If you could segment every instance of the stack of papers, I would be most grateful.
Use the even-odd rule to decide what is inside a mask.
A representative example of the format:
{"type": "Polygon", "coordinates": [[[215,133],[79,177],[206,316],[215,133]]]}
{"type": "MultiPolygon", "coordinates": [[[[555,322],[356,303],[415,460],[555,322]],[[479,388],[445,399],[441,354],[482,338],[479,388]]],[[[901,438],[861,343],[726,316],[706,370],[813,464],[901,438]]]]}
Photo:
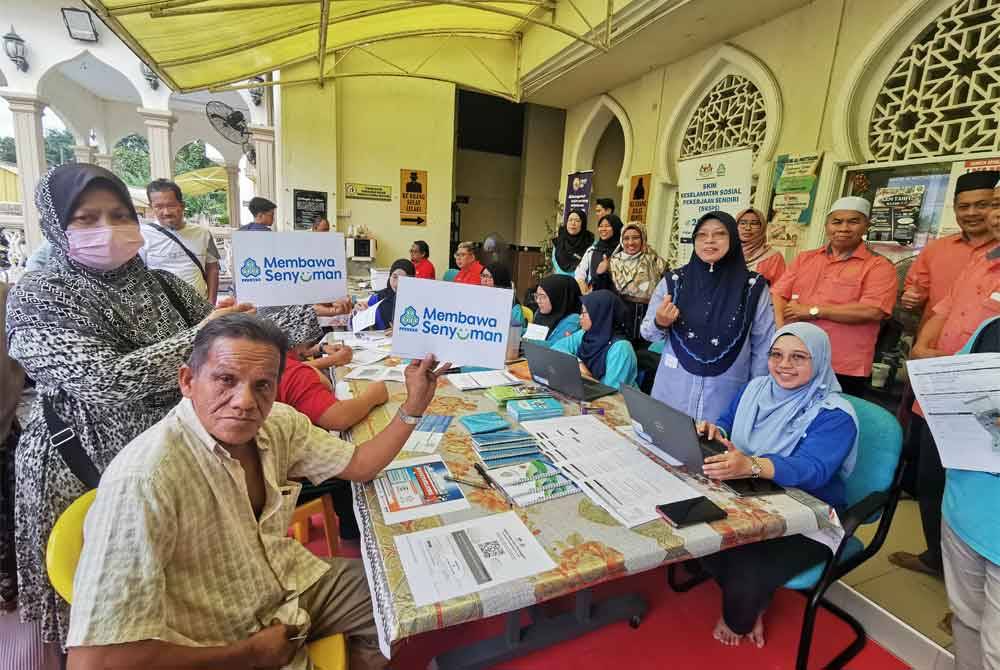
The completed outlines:
{"type": "Polygon", "coordinates": [[[523,384],[521,380],[504,370],[494,370],[469,373],[454,373],[447,375],[447,379],[458,389],[464,391],[484,389],[492,387],[513,386],[523,384]]]}
{"type": "Polygon", "coordinates": [[[519,422],[539,420],[562,416],[564,412],[562,404],[553,397],[511,401],[506,406],[507,412],[514,420],[519,422]]]}
{"type": "Polygon", "coordinates": [[[344,378],[349,380],[358,379],[373,381],[396,382],[401,383],[405,382],[404,366],[387,367],[375,365],[376,366],[357,366],[344,378]]]}
{"type": "Polygon", "coordinates": [[[591,414],[523,423],[523,428],[535,435],[544,454],[596,504],[600,506],[626,527],[634,527],[659,518],[655,508],[659,505],[699,497],[699,493],[671,473],[659,466],[622,435],[608,427],[591,414]]]}
{"type": "Polygon", "coordinates": [[[552,397],[551,392],[543,387],[532,385],[521,385],[519,386],[498,386],[490,387],[485,393],[485,395],[496,402],[500,406],[504,406],[508,401],[552,397]]]}
{"type": "Polygon", "coordinates": [[[473,444],[479,457],[487,469],[491,469],[524,462],[541,457],[541,453],[537,441],[530,433],[520,430],[503,430],[473,435],[473,444]]]}
{"type": "Polygon", "coordinates": [[[445,415],[426,414],[422,419],[404,445],[402,451],[429,453],[436,451],[451,422],[453,417],[445,415]]]}
{"type": "Polygon", "coordinates": [[[460,418],[460,423],[473,435],[501,430],[509,428],[507,421],[501,415],[496,412],[484,412],[464,416],[460,418]]]}

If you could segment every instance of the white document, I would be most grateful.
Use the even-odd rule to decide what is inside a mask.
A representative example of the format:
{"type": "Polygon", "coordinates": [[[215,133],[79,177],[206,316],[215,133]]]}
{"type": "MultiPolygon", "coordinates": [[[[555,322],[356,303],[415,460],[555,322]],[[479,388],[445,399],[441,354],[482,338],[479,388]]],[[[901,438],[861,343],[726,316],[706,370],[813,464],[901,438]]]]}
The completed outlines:
{"type": "Polygon", "coordinates": [[[371,365],[388,357],[388,352],[383,350],[371,349],[358,349],[353,351],[352,361],[349,365],[371,365]]]}
{"type": "Polygon", "coordinates": [[[700,493],[654,462],[623,436],[591,415],[584,415],[525,422],[521,426],[536,437],[542,450],[564,474],[572,480],[596,503],[626,527],[634,527],[659,518],[655,508],[659,505],[699,497],[700,493]]]}
{"type": "Polygon", "coordinates": [[[344,377],[349,380],[358,379],[372,381],[389,381],[401,383],[405,382],[404,366],[387,367],[383,366],[374,365],[372,366],[357,366],[344,377]]]}
{"type": "Polygon", "coordinates": [[[510,386],[523,384],[521,380],[504,370],[468,373],[454,373],[446,376],[449,382],[461,391],[484,389],[496,386],[510,386]]]}
{"type": "Polygon", "coordinates": [[[527,327],[523,335],[523,339],[538,340],[543,341],[547,339],[549,331],[548,327],[532,323],[527,325],[527,327]]]}
{"type": "Polygon", "coordinates": [[[910,382],[934,437],[942,463],[946,468],[984,471],[994,473],[1000,472],[1000,428],[996,423],[1000,416],[1000,353],[981,353],[907,361],[907,366],[910,382]]]}
{"type": "Polygon", "coordinates": [[[347,271],[344,236],[338,233],[234,231],[232,235],[233,275],[234,286],[239,302],[250,302],[258,307],[325,303],[347,296],[347,271]]]}
{"type": "Polygon", "coordinates": [[[352,317],[352,331],[356,333],[370,327],[374,326],[376,322],[377,310],[382,301],[381,300],[360,311],[354,313],[352,317]]]}
{"type": "Polygon", "coordinates": [[[515,512],[511,511],[394,537],[398,554],[417,607],[481,591],[494,586],[554,569],[556,565],[515,512]]]}
{"type": "Polygon", "coordinates": [[[457,483],[444,479],[451,474],[440,456],[434,455],[394,461],[373,481],[385,523],[392,524],[467,509],[471,507],[457,483]]]}
{"type": "Polygon", "coordinates": [[[406,277],[401,277],[398,282],[391,353],[402,358],[421,359],[432,353],[442,362],[451,362],[454,366],[471,365],[503,370],[505,364],[513,300],[513,290],[406,277]]]}

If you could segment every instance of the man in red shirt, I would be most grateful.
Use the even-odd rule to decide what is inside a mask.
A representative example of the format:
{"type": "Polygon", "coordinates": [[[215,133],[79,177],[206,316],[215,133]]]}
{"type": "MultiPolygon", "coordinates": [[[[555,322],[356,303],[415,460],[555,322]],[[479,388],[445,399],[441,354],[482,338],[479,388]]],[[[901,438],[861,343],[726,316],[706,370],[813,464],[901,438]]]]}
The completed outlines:
{"type": "Polygon", "coordinates": [[[464,283],[476,285],[480,285],[480,277],[483,267],[476,258],[474,245],[470,242],[463,242],[458,245],[454,258],[459,271],[455,276],[453,281],[459,283],[464,283]]]}
{"type": "Polygon", "coordinates": [[[772,289],[777,329],[790,322],[812,320],[829,334],[832,347],[832,365],[844,392],[863,398],[866,380],[870,376],[876,341],[882,321],[890,316],[896,300],[897,282],[894,268],[887,259],[869,250],[863,239],[869,224],[870,202],[858,197],[844,197],[836,201],[827,216],[826,225],[827,245],[818,249],[800,253],[772,289]]]}
{"type": "MultiPolygon", "coordinates": [[[[997,243],[1000,234],[1000,190],[993,190],[1000,178],[1000,172],[983,171],[965,174],[958,180],[954,202],[957,221],[964,231],[970,221],[974,231],[984,230],[989,237],[969,258],[942,299],[933,304],[933,292],[911,355],[912,359],[954,355],[962,348],[983,321],[1000,314],[1000,256],[997,243]]],[[[943,569],[941,546],[941,511],[945,485],[945,474],[936,445],[916,403],[913,420],[919,446],[917,462],[917,490],[923,531],[928,549],[920,554],[902,551],[892,553],[888,559],[895,565],[919,572],[940,576],[943,569]]]]}
{"type": "Polygon", "coordinates": [[[410,257],[415,269],[415,277],[435,280],[436,274],[435,268],[429,260],[429,246],[426,241],[418,240],[411,245],[410,252],[410,257]]]}

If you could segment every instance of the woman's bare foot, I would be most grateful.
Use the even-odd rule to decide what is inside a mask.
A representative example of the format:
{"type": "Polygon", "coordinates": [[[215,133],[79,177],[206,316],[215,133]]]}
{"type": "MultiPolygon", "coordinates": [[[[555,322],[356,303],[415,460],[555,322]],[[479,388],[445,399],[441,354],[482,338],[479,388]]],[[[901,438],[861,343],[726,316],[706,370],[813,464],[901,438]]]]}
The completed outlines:
{"type": "Polygon", "coordinates": [[[752,631],[747,636],[751,643],[755,645],[758,648],[762,648],[765,644],[764,630],[763,613],[760,613],[757,618],[752,631]]]}
{"type": "Polygon", "coordinates": [[[721,616],[713,631],[713,637],[724,645],[729,646],[738,646],[742,636],[733,632],[728,626],[721,616]]]}

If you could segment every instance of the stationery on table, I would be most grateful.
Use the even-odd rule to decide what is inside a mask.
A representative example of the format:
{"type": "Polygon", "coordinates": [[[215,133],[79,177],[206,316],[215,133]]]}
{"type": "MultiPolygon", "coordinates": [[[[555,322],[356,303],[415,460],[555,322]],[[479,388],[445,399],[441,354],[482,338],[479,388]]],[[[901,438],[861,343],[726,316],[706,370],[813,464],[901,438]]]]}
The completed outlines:
{"type": "Polygon", "coordinates": [[[492,370],[467,373],[458,372],[447,376],[448,381],[458,389],[464,391],[485,389],[498,386],[514,386],[522,384],[522,381],[505,370],[492,370]]]}
{"type": "Polygon", "coordinates": [[[658,518],[655,506],[701,496],[698,492],[671,473],[656,464],[623,436],[605,425],[592,414],[526,422],[522,424],[523,428],[535,435],[543,452],[555,466],[596,503],[626,527],[634,527],[658,518]]]}
{"type": "Polygon", "coordinates": [[[485,395],[496,402],[499,406],[503,406],[510,401],[552,397],[552,393],[543,387],[533,385],[524,384],[517,386],[494,386],[487,389],[485,395]]]}
{"type": "Polygon", "coordinates": [[[514,485],[545,478],[560,474],[559,470],[544,456],[527,462],[496,469],[490,475],[494,481],[503,486],[514,485]]]}
{"type": "Polygon", "coordinates": [[[564,411],[562,403],[551,397],[511,401],[506,404],[506,412],[516,421],[520,422],[547,419],[564,415],[564,411]]]}
{"type": "Polygon", "coordinates": [[[358,333],[347,331],[335,331],[327,334],[324,338],[324,341],[329,343],[340,342],[354,349],[388,349],[391,345],[391,338],[381,331],[373,331],[358,333]]]}
{"type": "Polygon", "coordinates": [[[374,349],[358,349],[353,351],[352,360],[348,365],[371,365],[380,361],[388,357],[388,352],[374,349]]]}
{"type": "Polygon", "coordinates": [[[470,508],[469,503],[456,483],[447,479],[452,475],[440,456],[426,456],[392,462],[373,482],[385,523],[393,524],[470,508]]]}
{"type": "Polygon", "coordinates": [[[464,416],[460,418],[460,423],[473,435],[480,433],[491,432],[504,429],[509,428],[507,421],[497,412],[484,412],[464,416]]]}
{"type": "Polygon", "coordinates": [[[452,416],[444,415],[426,414],[420,421],[403,446],[402,451],[429,453],[436,451],[453,418],[452,416]]]}
{"type": "Polygon", "coordinates": [[[1000,389],[997,381],[1000,376],[1000,353],[978,353],[973,354],[913,360],[906,362],[909,380],[935,441],[943,467],[947,468],[1000,473],[1000,427],[996,424],[1000,416],[1000,389]]]}
{"type": "Polygon", "coordinates": [[[562,474],[513,485],[501,485],[501,489],[508,501],[519,507],[526,507],[575,494],[580,492],[580,488],[562,474]]]}
{"type": "Polygon", "coordinates": [[[523,339],[543,341],[547,339],[549,331],[548,327],[538,324],[530,323],[527,327],[523,335],[523,339]]]}
{"type": "Polygon", "coordinates": [[[376,324],[377,310],[382,301],[379,301],[363,310],[355,312],[352,317],[352,331],[357,333],[376,324]]]}
{"type": "Polygon", "coordinates": [[[508,582],[554,569],[556,564],[514,511],[496,514],[394,537],[399,558],[413,597],[414,605],[418,607],[481,591],[508,582]]]}

